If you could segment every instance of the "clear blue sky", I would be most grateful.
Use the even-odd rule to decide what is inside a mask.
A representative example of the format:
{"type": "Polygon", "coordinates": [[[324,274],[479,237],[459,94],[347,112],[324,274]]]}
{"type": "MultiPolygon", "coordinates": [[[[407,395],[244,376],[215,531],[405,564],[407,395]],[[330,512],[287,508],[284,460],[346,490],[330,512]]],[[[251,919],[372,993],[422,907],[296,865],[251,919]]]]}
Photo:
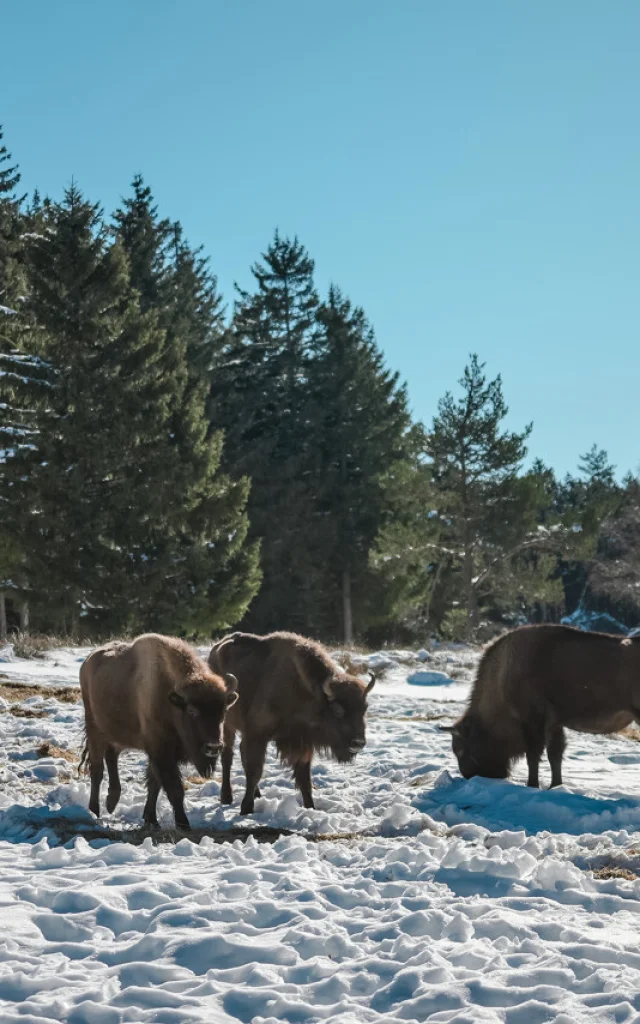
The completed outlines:
{"type": "Polygon", "coordinates": [[[428,0],[267,0],[108,0],[3,0],[0,16],[0,115],[6,143],[21,166],[24,184],[57,197],[73,175],[88,196],[112,210],[138,170],[152,187],[162,214],[181,220],[192,243],[203,243],[229,302],[234,280],[249,284],[249,265],[267,245],[275,228],[299,236],[315,259],[320,290],[333,280],[367,311],[389,363],[407,379],[414,413],[429,422],[439,397],[458,380],[470,350],[487,360],[488,373],[502,372],[512,427],[535,421],[529,450],[564,473],[594,441],[607,449],[620,472],[640,469],[640,60],[640,4],[635,0],[492,0],[438,3],[428,0]]]}

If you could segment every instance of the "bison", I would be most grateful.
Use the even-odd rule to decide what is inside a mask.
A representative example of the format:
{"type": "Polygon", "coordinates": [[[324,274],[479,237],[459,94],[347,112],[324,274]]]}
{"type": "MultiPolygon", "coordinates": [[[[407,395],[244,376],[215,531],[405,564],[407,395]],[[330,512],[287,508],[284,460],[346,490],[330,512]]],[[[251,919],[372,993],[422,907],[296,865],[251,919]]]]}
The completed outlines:
{"type": "Polygon", "coordinates": [[[115,809],[121,793],[118,765],[118,754],[125,749],[142,750],[148,755],[147,798],[143,813],[145,824],[157,825],[156,806],[160,788],[164,789],[173,808],[176,826],[186,830],[190,827],[184,808],[184,791],[179,768],[180,763],[192,762],[200,775],[207,777],[213,773],[222,742],[222,726],[225,713],[237,701],[237,683],[233,675],[219,676],[181,640],[148,633],[130,642],[110,643],[92,652],[80,669],[80,682],[85,714],[86,741],[81,764],[88,763],[91,782],[89,809],[99,816],[99,792],[103,774],[103,761],[108,767],[109,785],[106,806],[109,813],[115,809]]]}
{"type": "Polygon", "coordinates": [[[375,683],[375,676],[370,672],[368,684],[341,671],[320,644],[292,633],[276,632],[264,636],[236,632],[218,642],[210,652],[209,663],[216,672],[232,672],[237,677],[239,699],[225,720],[223,749],[221,757],[223,776],[221,803],[232,803],[231,774],[236,730],[241,733],[240,753],[246,778],[246,790],[241,806],[241,815],[253,813],[254,799],[260,795],[258,786],[263,770],[268,743],[273,740],[282,761],[291,765],[296,786],[301,792],[305,808],[313,808],[311,764],[315,752],[327,752],[341,762],[350,762],[365,745],[365,721],[368,694],[375,683]]]}
{"type": "Polygon", "coordinates": [[[632,640],[601,633],[587,633],[568,626],[545,624],[517,628],[494,641],[483,653],[466,712],[453,726],[443,728],[452,732],[452,745],[462,774],[466,779],[476,775],[492,778],[506,778],[514,762],[525,754],[528,766],[528,786],[539,786],[539,763],[545,748],[551,768],[551,787],[562,785],[562,758],[566,743],[564,728],[599,734],[615,733],[640,717],[640,638],[632,640]]]}

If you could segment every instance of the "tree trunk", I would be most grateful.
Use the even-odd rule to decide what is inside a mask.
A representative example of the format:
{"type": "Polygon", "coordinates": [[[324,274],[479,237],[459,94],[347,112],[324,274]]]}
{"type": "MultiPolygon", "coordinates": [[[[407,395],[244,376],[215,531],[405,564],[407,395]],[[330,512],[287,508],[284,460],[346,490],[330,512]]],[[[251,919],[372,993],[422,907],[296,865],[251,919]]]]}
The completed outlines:
{"type": "Polygon", "coordinates": [[[431,615],[431,610],[434,594],[439,581],[443,562],[439,560],[436,570],[434,579],[430,590],[427,599],[425,611],[425,618],[424,625],[425,631],[429,626],[431,615]]]}
{"type": "Polygon", "coordinates": [[[351,575],[347,568],[343,573],[342,595],[343,599],[343,619],[344,641],[346,645],[353,645],[353,628],[352,611],[351,588],[351,575]]]}
{"type": "Polygon", "coordinates": [[[478,625],[478,608],[477,595],[473,580],[474,573],[473,558],[471,549],[465,543],[463,566],[463,574],[465,598],[469,626],[472,630],[478,625]]]}
{"type": "Polygon", "coordinates": [[[29,612],[29,605],[27,600],[23,600],[20,607],[20,628],[21,632],[28,632],[30,623],[29,612]]]}
{"type": "Polygon", "coordinates": [[[77,603],[74,601],[71,607],[70,614],[70,620],[71,638],[75,641],[77,641],[79,637],[79,612],[77,603]]]}
{"type": "Polygon", "coordinates": [[[6,600],[4,592],[0,592],[0,642],[6,642],[8,634],[7,628],[6,605],[6,600]]]}

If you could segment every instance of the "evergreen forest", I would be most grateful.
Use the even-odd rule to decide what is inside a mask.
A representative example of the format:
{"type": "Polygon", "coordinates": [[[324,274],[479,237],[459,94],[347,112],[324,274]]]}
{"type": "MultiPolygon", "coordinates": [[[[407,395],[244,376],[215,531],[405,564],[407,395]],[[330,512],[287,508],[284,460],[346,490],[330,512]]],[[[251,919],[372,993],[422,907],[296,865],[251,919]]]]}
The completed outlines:
{"type": "Polygon", "coordinates": [[[72,182],[59,200],[21,193],[19,168],[0,135],[0,640],[15,631],[55,634],[83,641],[152,630],[205,640],[233,627],[261,633],[284,628],[336,643],[393,644],[424,643],[429,636],[479,640],[516,623],[553,621],[580,611],[609,615],[629,627],[640,624],[640,479],[620,476],[596,442],[585,450],[573,472],[561,479],[528,450],[531,423],[511,432],[501,377],[489,373],[469,338],[470,359],[425,424],[412,418],[406,387],[385,361],[366,313],[337,283],[321,295],[314,284],[314,259],[297,237],[276,232],[251,267],[251,286],[224,300],[208,257],[186,237],[179,222],[163,216],[142,176],[136,176],[117,210],[107,213],[72,182]]]}

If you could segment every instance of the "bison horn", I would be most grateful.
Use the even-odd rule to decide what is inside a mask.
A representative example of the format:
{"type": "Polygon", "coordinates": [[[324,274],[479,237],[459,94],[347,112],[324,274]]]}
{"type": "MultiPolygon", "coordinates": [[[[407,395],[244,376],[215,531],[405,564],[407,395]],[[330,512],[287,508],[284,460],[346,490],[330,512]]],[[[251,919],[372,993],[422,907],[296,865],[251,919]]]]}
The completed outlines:
{"type": "Polygon", "coordinates": [[[225,673],[224,678],[227,685],[228,690],[233,691],[238,690],[238,681],[236,676],[231,673],[225,673]]]}
{"type": "Polygon", "coordinates": [[[370,692],[375,684],[376,680],[376,676],[374,672],[368,671],[369,682],[366,688],[366,693],[370,692]]]}
{"type": "Polygon", "coordinates": [[[330,676],[324,680],[323,685],[323,691],[328,700],[335,700],[332,688],[332,677],[330,676]]]}
{"type": "Polygon", "coordinates": [[[444,725],[440,724],[437,730],[447,732],[451,732],[455,731],[455,725],[444,725]]]}

